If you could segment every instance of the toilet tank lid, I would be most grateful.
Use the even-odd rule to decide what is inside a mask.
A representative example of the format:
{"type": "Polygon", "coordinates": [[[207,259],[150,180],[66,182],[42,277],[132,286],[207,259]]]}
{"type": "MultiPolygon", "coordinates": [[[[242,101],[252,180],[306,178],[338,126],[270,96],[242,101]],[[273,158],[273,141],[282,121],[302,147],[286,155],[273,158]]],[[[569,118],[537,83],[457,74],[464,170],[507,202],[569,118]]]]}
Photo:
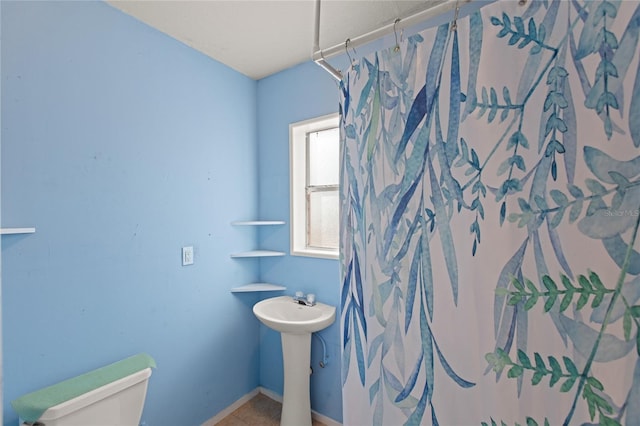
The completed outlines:
{"type": "Polygon", "coordinates": [[[147,368],[156,367],[154,359],[147,354],[142,353],[61,382],[34,392],[25,395],[11,402],[12,406],[22,420],[29,422],[36,422],[47,409],[79,396],[83,394],[147,368]]]}

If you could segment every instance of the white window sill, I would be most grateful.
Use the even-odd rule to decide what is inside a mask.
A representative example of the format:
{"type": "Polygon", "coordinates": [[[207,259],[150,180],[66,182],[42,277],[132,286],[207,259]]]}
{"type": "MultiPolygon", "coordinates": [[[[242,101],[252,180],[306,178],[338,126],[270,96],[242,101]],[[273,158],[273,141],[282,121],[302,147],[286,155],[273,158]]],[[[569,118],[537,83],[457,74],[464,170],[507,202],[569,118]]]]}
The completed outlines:
{"type": "Polygon", "coordinates": [[[339,250],[332,250],[310,249],[298,249],[296,250],[292,250],[291,253],[292,256],[299,256],[319,258],[338,260],[339,258],[339,250]]]}

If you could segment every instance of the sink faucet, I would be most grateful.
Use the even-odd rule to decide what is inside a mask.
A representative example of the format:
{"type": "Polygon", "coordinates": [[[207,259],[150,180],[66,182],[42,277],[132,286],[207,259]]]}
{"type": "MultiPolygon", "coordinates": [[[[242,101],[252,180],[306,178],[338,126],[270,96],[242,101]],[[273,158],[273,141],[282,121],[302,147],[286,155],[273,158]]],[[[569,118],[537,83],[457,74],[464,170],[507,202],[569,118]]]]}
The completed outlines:
{"type": "Polygon", "coordinates": [[[306,295],[302,292],[300,291],[296,291],[295,296],[294,294],[293,299],[294,303],[303,304],[301,305],[310,306],[314,306],[316,303],[315,296],[316,295],[311,293],[306,295]]]}

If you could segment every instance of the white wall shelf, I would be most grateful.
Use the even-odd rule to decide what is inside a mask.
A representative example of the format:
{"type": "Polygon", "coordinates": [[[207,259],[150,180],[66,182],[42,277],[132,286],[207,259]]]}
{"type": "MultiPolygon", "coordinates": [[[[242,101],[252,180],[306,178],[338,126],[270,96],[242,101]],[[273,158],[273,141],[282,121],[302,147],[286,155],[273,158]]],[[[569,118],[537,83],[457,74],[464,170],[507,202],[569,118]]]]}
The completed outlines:
{"type": "Polygon", "coordinates": [[[23,228],[0,228],[0,235],[7,235],[22,234],[26,234],[35,233],[35,227],[27,227],[23,228]]]}
{"type": "MultiPolygon", "coordinates": [[[[286,290],[286,287],[279,285],[261,282],[256,282],[231,288],[231,292],[235,293],[244,292],[258,292],[281,291],[286,290]]],[[[285,256],[286,253],[278,251],[258,249],[244,252],[230,254],[231,258],[253,258],[276,257],[285,256]]],[[[286,221],[270,220],[251,220],[247,221],[235,221],[231,222],[231,226],[261,226],[284,225],[286,221]]]]}
{"type": "Polygon", "coordinates": [[[279,285],[267,283],[253,283],[233,288],[231,290],[232,293],[249,292],[263,292],[278,291],[282,291],[286,290],[286,287],[279,285]]]}
{"type": "Polygon", "coordinates": [[[264,221],[259,220],[255,221],[235,221],[231,223],[232,225],[237,226],[255,226],[276,225],[284,225],[286,221],[264,221]]]}
{"type": "Polygon", "coordinates": [[[231,254],[231,258],[245,258],[266,257],[272,257],[283,256],[286,254],[283,252],[274,251],[268,250],[255,250],[239,253],[231,254]]]}

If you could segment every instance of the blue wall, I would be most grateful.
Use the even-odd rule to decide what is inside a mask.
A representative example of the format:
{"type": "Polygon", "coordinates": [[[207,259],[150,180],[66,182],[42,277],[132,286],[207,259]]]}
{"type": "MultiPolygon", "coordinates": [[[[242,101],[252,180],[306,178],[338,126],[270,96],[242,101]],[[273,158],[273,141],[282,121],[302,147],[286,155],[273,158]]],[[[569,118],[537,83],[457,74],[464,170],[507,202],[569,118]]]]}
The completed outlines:
{"type": "MultiPolygon", "coordinates": [[[[289,170],[289,123],[338,112],[338,83],[326,72],[311,61],[258,81],[258,130],[259,212],[263,219],[284,219],[290,225],[289,194],[290,189],[289,170]]],[[[318,301],[335,306],[340,304],[339,261],[287,255],[282,258],[261,260],[260,275],[263,280],[285,284],[290,295],[297,290],[316,294],[318,301]]],[[[318,339],[312,339],[312,362],[314,373],[311,377],[311,409],[342,422],[342,411],[338,311],[336,323],[319,333],[327,343],[330,362],[324,370],[317,365],[322,358],[322,348],[318,339]]],[[[261,354],[260,359],[260,384],[277,393],[282,393],[283,381],[282,358],[279,334],[262,325],[260,333],[261,354]]],[[[289,252],[290,226],[260,230],[260,239],[262,247],[289,252]]]]}
{"type": "Polygon", "coordinates": [[[143,420],[150,426],[198,425],[259,385],[259,326],[251,311],[254,296],[238,297],[229,293],[229,288],[258,278],[258,264],[230,260],[229,253],[252,247],[256,233],[230,226],[231,220],[252,218],[258,214],[256,131],[257,83],[100,2],[2,2],[2,226],[36,226],[36,234],[2,237],[2,268],[4,347],[4,424],[15,425],[18,419],[8,403],[22,394],[145,350],[156,359],[158,366],[151,379],[143,420]],[[195,246],[195,265],[182,268],[180,250],[183,245],[195,246]]]}
{"type": "MultiPolygon", "coordinates": [[[[159,364],[151,379],[143,420],[150,426],[200,424],[260,384],[281,395],[283,370],[279,335],[256,322],[250,307],[262,296],[253,294],[231,295],[229,288],[257,279],[284,284],[292,291],[315,292],[320,301],[339,306],[338,261],[296,257],[242,261],[229,259],[229,253],[257,246],[289,252],[289,123],[337,112],[337,83],[312,62],[292,68],[257,83],[100,2],[2,2],[2,226],[37,226],[36,234],[2,237],[4,358],[4,424],[16,425],[16,415],[8,403],[20,395],[142,351],[150,353],[159,364]],[[287,220],[287,226],[254,230],[229,226],[232,220],[257,218],[287,220]],[[195,265],[180,266],[180,247],[195,246],[195,265]]],[[[338,323],[320,333],[327,340],[330,363],[324,370],[317,365],[323,355],[318,339],[312,341],[312,408],[327,416],[342,420],[338,323]]]]}

